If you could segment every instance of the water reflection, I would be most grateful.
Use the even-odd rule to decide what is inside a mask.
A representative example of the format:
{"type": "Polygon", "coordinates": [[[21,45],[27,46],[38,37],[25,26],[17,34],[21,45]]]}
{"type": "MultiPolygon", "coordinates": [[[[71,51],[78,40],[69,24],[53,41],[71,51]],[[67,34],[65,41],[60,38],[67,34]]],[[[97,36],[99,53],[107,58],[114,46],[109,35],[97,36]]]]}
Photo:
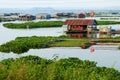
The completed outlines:
{"type": "Polygon", "coordinates": [[[99,38],[108,38],[112,37],[112,34],[99,34],[99,38]]]}
{"type": "MultiPolygon", "coordinates": [[[[72,48],[74,47],[70,48],[57,48],[41,49],[36,50],[34,49],[35,50],[32,49],[26,53],[17,55],[19,54],[9,53],[4,53],[0,52],[0,60],[6,59],[9,58],[15,58],[23,56],[32,55],[40,56],[41,57],[46,58],[50,58],[50,59],[52,58],[54,54],[59,54],[60,59],[61,58],[72,57],[77,57],[83,60],[88,59],[86,60],[94,61],[98,62],[98,66],[114,67],[116,69],[120,70],[120,51],[118,50],[101,50],[97,48],[93,54],[92,55],[89,51],[89,49],[85,49],[85,50],[79,48],[81,47],[76,48],[72,48]]],[[[62,31],[63,33],[63,31],[61,27],[55,28],[46,28],[30,29],[11,29],[5,28],[3,27],[3,23],[1,23],[0,26],[0,44],[2,44],[8,41],[15,39],[16,37],[33,36],[59,36],[63,34],[62,31]]],[[[120,36],[120,34],[108,34],[110,35],[106,34],[97,34],[99,33],[94,34],[74,33],[72,34],[66,34],[69,36],[73,38],[81,38],[85,37],[92,38],[107,37],[111,37],[120,36]]],[[[112,25],[115,29],[119,29],[120,31],[120,25],[112,25]]]]}
{"type": "Polygon", "coordinates": [[[87,34],[83,33],[71,33],[66,35],[70,36],[68,37],[75,38],[86,38],[87,36],[87,34]]]}
{"type": "Polygon", "coordinates": [[[65,35],[69,36],[71,38],[109,38],[113,37],[120,36],[120,34],[108,34],[96,33],[70,33],[65,35]]]}

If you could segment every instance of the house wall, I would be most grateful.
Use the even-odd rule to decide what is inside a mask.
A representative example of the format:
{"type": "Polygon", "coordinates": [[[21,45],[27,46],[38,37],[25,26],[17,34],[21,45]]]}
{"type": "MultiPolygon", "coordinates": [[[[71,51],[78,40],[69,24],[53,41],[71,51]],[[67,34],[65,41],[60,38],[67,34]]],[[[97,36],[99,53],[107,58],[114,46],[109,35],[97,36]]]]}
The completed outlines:
{"type": "Polygon", "coordinates": [[[83,33],[72,33],[68,35],[72,38],[80,38],[87,37],[87,34],[83,33]]]}
{"type": "Polygon", "coordinates": [[[36,19],[50,19],[51,17],[51,15],[50,14],[40,13],[36,15],[36,19]]]}
{"type": "Polygon", "coordinates": [[[111,28],[112,27],[106,27],[108,26],[104,27],[100,27],[99,29],[99,32],[104,32],[106,33],[110,32],[111,28]]]}
{"type": "Polygon", "coordinates": [[[81,30],[79,31],[83,30],[86,30],[87,28],[87,26],[80,25],[74,26],[76,25],[71,25],[70,28],[70,30],[74,30],[72,31],[77,30],[75,31],[81,30]]]}
{"type": "Polygon", "coordinates": [[[35,16],[20,16],[18,17],[22,20],[28,21],[36,19],[35,18],[35,16]]]}

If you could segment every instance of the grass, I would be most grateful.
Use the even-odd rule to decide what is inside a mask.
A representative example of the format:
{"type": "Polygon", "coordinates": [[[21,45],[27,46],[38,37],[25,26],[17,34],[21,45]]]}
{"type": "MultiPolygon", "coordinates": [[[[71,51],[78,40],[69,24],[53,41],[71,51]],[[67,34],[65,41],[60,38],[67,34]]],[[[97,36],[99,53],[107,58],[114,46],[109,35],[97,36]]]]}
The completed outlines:
{"type": "Polygon", "coordinates": [[[90,41],[86,39],[73,39],[67,38],[67,39],[64,37],[59,36],[61,37],[49,37],[51,36],[47,37],[41,37],[33,36],[31,37],[18,37],[14,40],[8,42],[1,45],[0,46],[0,51],[3,52],[9,53],[10,51],[14,53],[20,54],[26,52],[30,49],[38,49],[42,48],[57,47],[80,47],[81,45],[82,44],[87,43],[90,41]]]}
{"type": "MultiPolygon", "coordinates": [[[[7,23],[3,24],[4,27],[16,29],[22,29],[20,28],[26,29],[28,25],[30,29],[31,28],[43,28],[56,27],[60,27],[65,23],[62,21],[42,21],[40,22],[33,22],[19,23],[7,23]]],[[[110,21],[97,21],[97,24],[100,25],[105,25],[116,24],[120,24],[120,22],[110,21]]]]}
{"type": "Polygon", "coordinates": [[[112,21],[97,21],[97,24],[100,25],[107,25],[116,24],[120,24],[120,22],[112,21]]]}
{"type": "Polygon", "coordinates": [[[87,39],[68,39],[64,40],[60,42],[55,43],[50,45],[52,47],[80,47],[82,45],[80,44],[88,43],[90,41],[87,39]]]}
{"type": "MultiPolygon", "coordinates": [[[[63,36],[57,37],[52,37],[48,36],[50,37],[46,37],[40,36],[42,37],[33,36],[31,37],[18,37],[14,40],[8,42],[1,45],[0,46],[0,50],[1,52],[5,52],[7,53],[11,52],[19,54],[26,52],[30,49],[38,49],[42,48],[57,47],[81,47],[83,43],[84,44],[87,44],[86,46],[89,46],[89,44],[86,43],[89,43],[91,39],[72,39],[68,37],[63,36]]],[[[97,42],[107,42],[105,43],[109,42],[116,43],[120,42],[120,37],[115,37],[117,38],[108,38],[98,39],[94,39],[96,43],[97,42]]],[[[120,47],[119,48],[120,50],[120,47]]]]}
{"type": "Polygon", "coordinates": [[[117,38],[114,39],[110,38],[106,39],[108,38],[104,39],[95,39],[96,42],[107,42],[105,43],[109,42],[114,43],[119,43],[120,41],[120,39],[115,39],[117,38]]]}
{"type": "Polygon", "coordinates": [[[39,22],[33,22],[19,23],[7,23],[3,24],[4,27],[16,29],[22,29],[20,28],[25,29],[26,29],[28,25],[30,29],[31,28],[43,28],[56,27],[61,27],[63,25],[63,21],[43,21],[39,22]]]}

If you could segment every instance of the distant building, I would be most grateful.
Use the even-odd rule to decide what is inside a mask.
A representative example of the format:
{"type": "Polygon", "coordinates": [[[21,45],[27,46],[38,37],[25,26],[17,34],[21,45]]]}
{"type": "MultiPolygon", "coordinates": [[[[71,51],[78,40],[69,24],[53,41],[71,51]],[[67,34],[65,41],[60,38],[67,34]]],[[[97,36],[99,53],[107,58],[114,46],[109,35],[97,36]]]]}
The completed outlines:
{"type": "Polygon", "coordinates": [[[73,13],[57,13],[56,16],[60,17],[58,18],[63,17],[75,17],[75,14],[73,13]]]}
{"type": "Polygon", "coordinates": [[[11,19],[16,19],[17,18],[18,20],[20,13],[4,13],[4,18],[11,19]]]}
{"type": "Polygon", "coordinates": [[[91,11],[90,14],[91,17],[94,17],[95,13],[94,11],[91,11]]]}
{"type": "Polygon", "coordinates": [[[67,31],[68,33],[71,32],[86,32],[94,30],[97,28],[97,21],[93,19],[69,19],[71,20],[66,20],[64,23],[63,27],[66,33],[67,31]],[[65,30],[65,28],[66,28],[66,29],[65,30]]]}
{"type": "Polygon", "coordinates": [[[78,14],[78,18],[85,18],[87,16],[83,13],[79,13],[81,14],[78,14]]]}
{"type": "Polygon", "coordinates": [[[3,18],[4,17],[4,13],[0,13],[0,18],[3,18]]]}
{"type": "Polygon", "coordinates": [[[56,16],[63,17],[63,13],[57,13],[56,16]]]}
{"type": "Polygon", "coordinates": [[[1,21],[14,21],[19,19],[19,15],[18,17],[19,13],[1,13],[0,15],[1,21]]]}
{"type": "Polygon", "coordinates": [[[36,14],[36,19],[50,19],[51,17],[51,15],[46,13],[38,13],[40,14],[36,14]]]}
{"type": "Polygon", "coordinates": [[[24,14],[26,15],[19,15],[20,20],[26,21],[35,20],[37,18],[35,16],[28,14],[24,14]]]}
{"type": "Polygon", "coordinates": [[[86,17],[90,17],[90,13],[88,12],[84,13],[86,14],[86,17]]]}
{"type": "Polygon", "coordinates": [[[19,16],[21,14],[19,13],[9,13],[11,17],[12,16],[19,16]]]}

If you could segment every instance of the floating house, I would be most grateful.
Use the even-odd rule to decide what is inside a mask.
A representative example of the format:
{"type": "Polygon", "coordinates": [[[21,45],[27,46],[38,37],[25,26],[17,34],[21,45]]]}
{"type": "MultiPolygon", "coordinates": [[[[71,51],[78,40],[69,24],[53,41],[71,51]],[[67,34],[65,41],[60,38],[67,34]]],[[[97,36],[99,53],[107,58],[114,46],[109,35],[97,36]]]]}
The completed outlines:
{"type": "Polygon", "coordinates": [[[80,32],[84,33],[82,32],[89,32],[93,30],[96,30],[97,28],[97,21],[93,19],[70,19],[72,20],[67,20],[65,21],[63,26],[64,32],[71,33],[75,33],[76,31],[76,33],[80,32]]]}
{"type": "Polygon", "coordinates": [[[60,18],[63,17],[68,17],[66,18],[71,17],[75,17],[75,14],[73,13],[57,13],[56,16],[60,18]]]}
{"type": "Polygon", "coordinates": [[[3,18],[4,17],[4,13],[0,13],[0,18],[3,18]]]}
{"type": "Polygon", "coordinates": [[[78,13],[78,18],[85,18],[86,17],[85,13],[80,13],[79,15],[78,13]]]}
{"type": "Polygon", "coordinates": [[[111,27],[109,26],[102,26],[99,28],[99,32],[102,33],[110,33],[111,31],[111,27]]]}
{"type": "Polygon", "coordinates": [[[36,17],[32,15],[28,14],[22,15],[21,13],[19,16],[20,20],[27,21],[35,20],[36,17]]]}
{"type": "Polygon", "coordinates": [[[94,17],[95,13],[94,11],[91,11],[90,14],[91,17],[94,17]]]}
{"type": "Polygon", "coordinates": [[[36,19],[50,19],[51,17],[51,15],[46,13],[39,13],[37,14],[36,15],[36,19]]]}

